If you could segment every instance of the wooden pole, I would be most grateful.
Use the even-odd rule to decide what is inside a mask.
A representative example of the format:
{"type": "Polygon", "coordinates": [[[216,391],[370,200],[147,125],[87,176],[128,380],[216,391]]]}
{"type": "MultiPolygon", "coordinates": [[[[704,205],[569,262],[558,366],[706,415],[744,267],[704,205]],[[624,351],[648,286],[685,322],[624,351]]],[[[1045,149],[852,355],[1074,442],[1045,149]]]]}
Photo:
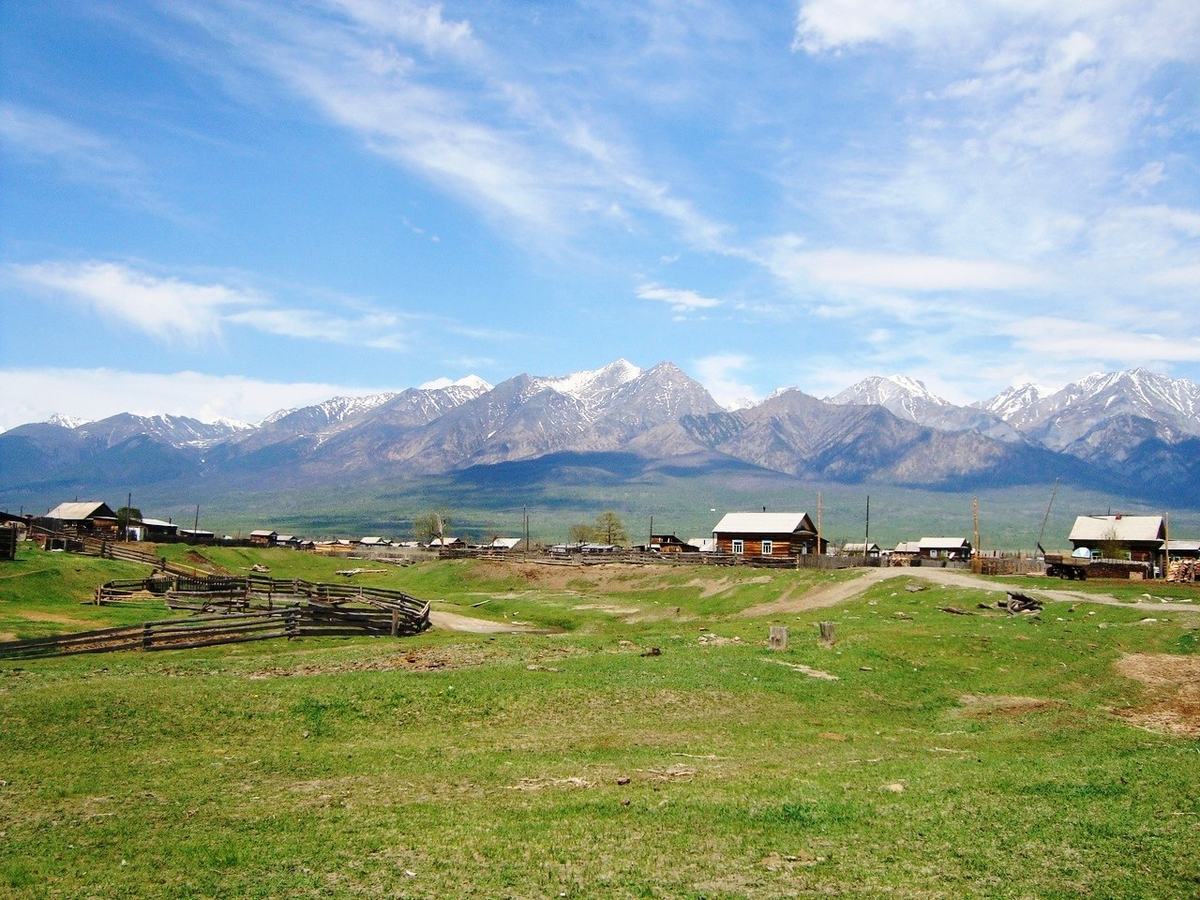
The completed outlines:
{"type": "Polygon", "coordinates": [[[823,621],[819,623],[821,644],[825,647],[831,647],[836,643],[835,628],[835,623],[831,621],[823,621]]]}
{"type": "Polygon", "coordinates": [[[785,626],[770,626],[769,635],[769,649],[773,651],[783,651],[787,649],[788,639],[788,628],[785,626]]]}

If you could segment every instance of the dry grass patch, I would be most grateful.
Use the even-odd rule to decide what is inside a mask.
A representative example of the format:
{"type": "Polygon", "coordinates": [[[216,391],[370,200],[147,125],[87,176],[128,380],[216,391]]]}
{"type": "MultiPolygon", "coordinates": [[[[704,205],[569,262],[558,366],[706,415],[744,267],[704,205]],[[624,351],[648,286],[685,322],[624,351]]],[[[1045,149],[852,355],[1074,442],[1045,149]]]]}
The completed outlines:
{"type": "Polygon", "coordinates": [[[1130,723],[1153,732],[1188,737],[1200,737],[1200,657],[1162,654],[1131,654],[1120,659],[1115,666],[1119,673],[1144,685],[1148,689],[1149,701],[1139,706],[1114,711],[1118,716],[1130,723]]]}
{"type": "Polygon", "coordinates": [[[1061,701],[1030,697],[1002,695],[987,696],[973,695],[965,695],[959,699],[964,708],[962,713],[971,717],[983,719],[992,716],[1013,716],[1032,711],[1056,708],[1062,705],[1061,701]]]}

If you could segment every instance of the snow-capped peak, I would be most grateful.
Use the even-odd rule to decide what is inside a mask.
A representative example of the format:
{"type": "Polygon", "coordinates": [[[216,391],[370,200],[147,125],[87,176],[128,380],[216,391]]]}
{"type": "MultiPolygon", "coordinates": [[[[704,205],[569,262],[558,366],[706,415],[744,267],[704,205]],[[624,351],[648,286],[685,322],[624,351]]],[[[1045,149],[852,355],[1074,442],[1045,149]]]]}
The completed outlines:
{"type": "Polygon", "coordinates": [[[585,401],[601,394],[607,393],[634,380],[642,374],[642,370],[622,358],[599,369],[579,372],[556,378],[539,379],[541,385],[563,394],[585,401]]]}
{"type": "Polygon", "coordinates": [[[921,380],[901,375],[893,375],[888,377],[871,376],[848,388],[835,396],[826,398],[826,402],[842,405],[876,405],[884,407],[894,414],[912,421],[923,422],[930,411],[944,409],[953,406],[950,402],[932,393],[921,380]]]}
{"type": "Polygon", "coordinates": [[[420,390],[441,390],[452,387],[464,387],[483,393],[492,390],[493,386],[485,380],[476,375],[469,375],[454,381],[444,377],[418,385],[420,390]]]}
{"type": "Polygon", "coordinates": [[[1028,409],[1048,396],[1052,392],[1045,388],[1032,383],[1028,383],[1009,387],[991,399],[977,402],[973,406],[993,414],[1006,422],[1010,422],[1020,416],[1028,409]]]}
{"type": "Polygon", "coordinates": [[[58,425],[65,428],[73,429],[93,421],[88,419],[70,416],[56,413],[46,420],[46,424],[58,425]]]}

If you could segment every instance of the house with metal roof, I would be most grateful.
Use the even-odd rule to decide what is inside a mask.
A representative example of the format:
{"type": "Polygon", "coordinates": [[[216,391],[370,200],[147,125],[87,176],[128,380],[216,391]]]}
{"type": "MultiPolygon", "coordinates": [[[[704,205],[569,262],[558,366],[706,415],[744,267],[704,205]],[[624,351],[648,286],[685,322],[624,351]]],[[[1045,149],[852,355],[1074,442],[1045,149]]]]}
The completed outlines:
{"type": "Polygon", "coordinates": [[[49,527],[55,530],[76,531],[98,531],[114,533],[118,530],[116,513],[104,502],[94,501],[73,501],[61,503],[40,519],[44,521],[49,520],[49,527]]]}
{"type": "Polygon", "coordinates": [[[818,537],[812,519],[804,512],[757,513],[740,512],[726,514],[712,530],[718,553],[762,557],[785,557],[823,553],[828,542],[822,539],[818,548],[818,537]]]}
{"type": "Polygon", "coordinates": [[[161,538],[176,537],[179,533],[179,526],[167,520],[143,517],[137,524],[139,539],[152,541],[161,538]]]}
{"type": "Polygon", "coordinates": [[[971,544],[967,539],[958,537],[922,537],[918,543],[919,547],[919,556],[930,559],[953,560],[965,561],[970,559],[972,550],[971,544]]]}
{"type": "Polygon", "coordinates": [[[862,542],[849,542],[842,545],[841,551],[843,555],[850,556],[865,556],[873,558],[877,558],[881,556],[882,551],[879,545],[873,542],[868,543],[862,542]]]}
{"type": "Polygon", "coordinates": [[[1200,540],[1177,540],[1173,539],[1167,542],[1169,557],[1172,559],[1195,559],[1200,558],[1200,540]]]}
{"type": "Polygon", "coordinates": [[[1114,515],[1086,515],[1077,517],[1069,536],[1073,549],[1088,548],[1094,557],[1111,558],[1127,558],[1134,561],[1154,563],[1158,561],[1163,551],[1166,538],[1166,527],[1162,516],[1131,516],[1118,514],[1114,515]]]}

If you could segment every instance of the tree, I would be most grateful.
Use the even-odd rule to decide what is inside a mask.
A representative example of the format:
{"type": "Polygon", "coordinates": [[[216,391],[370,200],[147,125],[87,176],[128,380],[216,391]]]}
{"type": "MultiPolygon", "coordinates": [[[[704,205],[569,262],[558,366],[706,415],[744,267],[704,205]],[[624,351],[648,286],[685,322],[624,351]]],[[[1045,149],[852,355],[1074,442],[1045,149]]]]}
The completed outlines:
{"type": "Polygon", "coordinates": [[[1116,527],[1112,525],[1103,535],[1097,549],[1098,555],[1104,559],[1128,559],[1128,554],[1125,544],[1118,537],[1116,527]]]}
{"type": "Polygon", "coordinates": [[[609,510],[598,516],[595,527],[597,540],[612,545],[618,545],[623,546],[628,544],[628,536],[625,528],[619,517],[613,511],[609,510]]]}
{"type": "Polygon", "coordinates": [[[414,519],[413,526],[414,536],[419,539],[428,540],[445,537],[446,532],[450,525],[450,514],[445,511],[432,511],[414,519]]]}
{"type": "Polygon", "coordinates": [[[619,517],[612,511],[606,511],[597,517],[594,523],[580,523],[572,526],[569,532],[570,540],[576,543],[592,542],[621,546],[628,544],[628,536],[625,528],[619,517]]]}
{"type": "Polygon", "coordinates": [[[126,534],[127,529],[141,523],[142,519],[142,514],[141,509],[123,506],[116,511],[117,526],[122,535],[126,534]]]}

